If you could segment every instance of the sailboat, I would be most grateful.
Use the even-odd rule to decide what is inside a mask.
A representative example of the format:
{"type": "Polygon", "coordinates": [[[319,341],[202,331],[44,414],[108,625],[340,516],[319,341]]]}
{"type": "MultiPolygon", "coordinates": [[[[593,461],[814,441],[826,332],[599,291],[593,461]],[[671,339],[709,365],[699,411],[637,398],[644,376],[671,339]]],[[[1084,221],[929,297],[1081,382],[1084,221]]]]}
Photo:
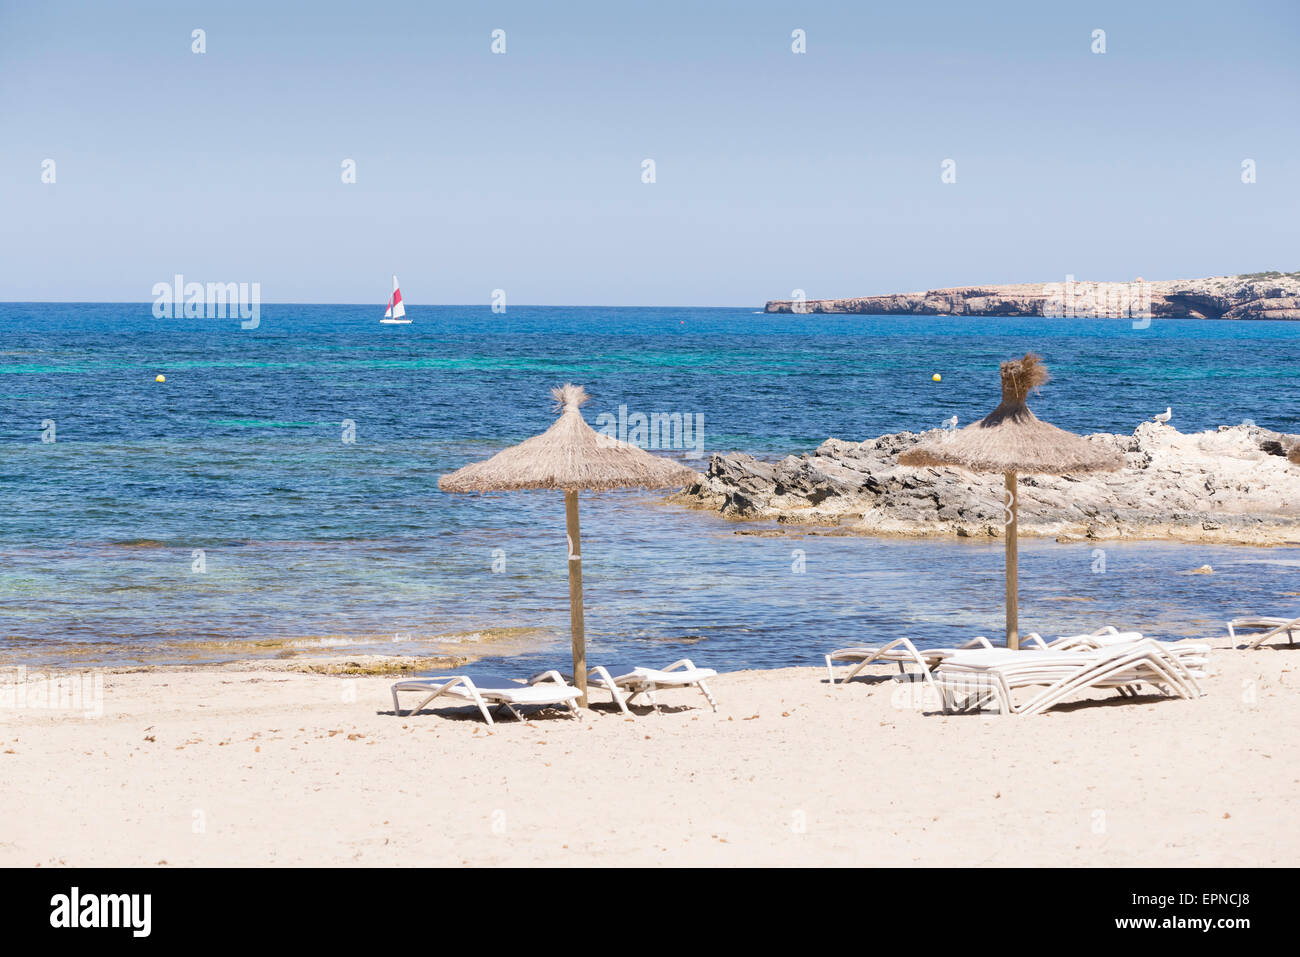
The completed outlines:
{"type": "Polygon", "coordinates": [[[397,277],[393,275],[393,291],[388,301],[387,308],[381,323],[386,324],[409,324],[412,320],[405,318],[405,309],[397,277]]]}

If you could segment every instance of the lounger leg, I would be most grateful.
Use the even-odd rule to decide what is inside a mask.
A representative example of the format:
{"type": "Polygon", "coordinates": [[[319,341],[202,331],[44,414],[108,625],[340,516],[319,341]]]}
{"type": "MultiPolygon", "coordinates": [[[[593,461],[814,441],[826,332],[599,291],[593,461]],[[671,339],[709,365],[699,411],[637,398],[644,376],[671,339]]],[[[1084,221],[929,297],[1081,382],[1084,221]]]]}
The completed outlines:
{"type": "Polygon", "coordinates": [[[973,711],[981,710],[986,693],[975,689],[964,689],[960,700],[956,702],[955,710],[959,713],[969,713],[973,711]]]}
{"type": "Polygon", "coordinates": [[[697,685],[711,706],[713,711],[716,713],[717,709],[717,705],[704,682],[700,680],[697,685]]]}
{"type": "Polygon", "coordinates": [[[989,705],[996,702],[1001,710],[1001,704],[995,692],[985,687],[975,687],[968,690],[960,706],[960,713],[983,713],[988,709],[989,705]]]}
{"type": "Polygon", "coordinates": [[[519,721],[522,722],[525,720],[513,703],[507,702],[503,702],[504,707],[519,721]]]}
{"type": "Polygon", "coordinates": [[[407,713],[412,716],[413,716],[419,713],[427,705],[441,693],[441,688],[439,691],[432,694],[427,697],[414,708],[407,713]]]}
{"type": "Polygon", "coordinates": [[[610,687],[610,691],[613,702],[616,703],[624,715],[632,716],[627,703],[631,700],[632,695],[621,695],[615,685],[611,682],[610,687]]]}
{"type": "Polygon", "coordinates": [[[868,665],[875,659],[867,659],[854,666],[845,677],[841,679],[841,684],[846,685],[850,683],[852,679],[858,675],[868,665]]]}
{"type": "Polygon", "coordinates": [[[959,678],[935,683],[935,687],[939,695],[944,712],[964,714],[984,712],[990,704],[996,704],[1000,714],[1010,714],[1009,703],[996,685],[992,685],[974,678],[959,678]]]}
{"type": "Polygon", "coordinates": [[[937,688],[934,678],[934,672],[938,667],[941,662],[937,662],[932,668],[928,668],[923,665],[919,668],[922,677],[922,681],[929,684],[933,688],[937,688]]]}
{"type": "Polygon", "coordinates": [[[972,692],[970,685],[964,682],[956,683],[945,682],[939,686],[942,706],[945,713],[961,713],[968,710],[969,702],[972,692]]]}
{"type": "Polygon", "coordinates": [[[660,713],[660,706],[654,694],[658,687],[652,682],[646,686],[644,693],[645,695],[652,705],[656,713],[660,713]]]}
{"type": "Polygon", "coordinates": [[[937,686],[939,691],[940,699],[940,706],[943,713],[951,713],[955,707],[955,699],[950,688],[946,682],[940,682],[937,686]]]}
{"type": "Polygon", "coordinates": [[[626,702],[631,700],[631,695],[625,696],[621,694],[618,686],[606,668],[602,666],[594,666],[589,673],[589,682],[594,677],[598,685],[603,687],[610,692],[612,703],[616,704],[625,715],[630,715],[626,702]]]}
{"type": "Polygon", "coordinates": [[[945,713],[963,713],[969,710],[972,698],[978,690],[969,681],[958,679],[956,681],[943,683],[940,687],[940,693],[945,713]]]}
{"type": "Polygon", "coordinates": [[[474,690],[473,697],[474,701],[488,725],[493,725],[494,721],[489,710],[481,696],[474,690]]]}
{"type": "Polygon", "coordinates": [[[835,678],[833,669],[832,660],[830,655],[826,655],[825,660],[828,672],[828,678],[831,685],[835,685],[835,678]]]}

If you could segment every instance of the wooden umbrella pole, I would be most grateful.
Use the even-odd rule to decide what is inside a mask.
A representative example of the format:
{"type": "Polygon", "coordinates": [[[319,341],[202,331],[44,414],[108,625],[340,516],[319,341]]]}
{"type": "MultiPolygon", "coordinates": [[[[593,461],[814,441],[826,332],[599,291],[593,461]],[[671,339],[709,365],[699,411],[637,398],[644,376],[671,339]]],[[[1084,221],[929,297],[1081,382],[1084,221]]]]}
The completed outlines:
{"type": "Polygon", "coordinates": [[[585,652],[585,637],[578,497],[577,490],[565,490],[566,519],[568,546],[568,568],[571,614],[571,635],[574,679],[581,694],[579,702],[582,707],[587,707],[587,672],[585,652]]]}
{"type": "Polygon", "coordinates": [[[1004,475],[1007,498],[1007,519],[1004,531],[1006,555],[1006,638],[1007,648],[1019,649],[1018,620],[1018,516],[1017,477],[1015,472],[1008,472],[1004,475]]]}

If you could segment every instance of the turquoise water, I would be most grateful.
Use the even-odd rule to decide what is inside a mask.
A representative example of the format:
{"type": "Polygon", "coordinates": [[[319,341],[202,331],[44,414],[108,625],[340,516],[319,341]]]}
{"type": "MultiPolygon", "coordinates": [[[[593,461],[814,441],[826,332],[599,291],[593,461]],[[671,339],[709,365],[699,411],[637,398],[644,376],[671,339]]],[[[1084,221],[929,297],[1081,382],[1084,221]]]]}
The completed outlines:
{"type": "MultiPolygon", "coordinates": [[[[372,307],[267,305],[256,330],[241,330],[237,320],[154,320],[148,304],[0,304],[0,649],[10,661],[156,663],[340,650],[424,653],[452,646],[546,662],[562,658],[569,642],[563,504],[559,492],[457,497],[437,491],[436,476],[542,430],[553,420],[547,389],[569,379],[589,388],[588,420],[619,410],[698,415],[706,454],[737,449],[772,458],[811,449],[828,436],[854,439],[978,418],[997,402],[997,361],[1031,348],[1043,354],[1057,379],[1034,403],[1040,415],[1072,431],[1126,431],[1169,404],[1183,432],[1252,419],[1262,426],[1300,433],[1300,397],[1295,386],[1300,324],[1157,321],[1145,331],[1119,321],[767,316],[750,309],[513,308],[503,317],[483,307],[410,307],[411,326],[381,326],[372,307]],[[343,442],[345,419],[355,424],[355,442],[343,442]]],[[[664,505],[659,495],[631,492],[583,496],[583,545],[591,658],[667,661],[684,653],[722,668],[809,664],[828,646],[902,634],[932,643],[1001,629],[1000,544],[742,536],[717,516],[664,505]],[[805,572],[793,572],[795,548],[804,551],[805,572]]],[[[1101,574],[1088,545],[1022,543],[1022,624],[1055,633],[1111,620],[1162,636],[1212,633],[1231,612],[1298,606],[1300,550],[1108,543],[1101,574]],[[1213,577],[1181,574],[1209,562],[1213,577]]]]}

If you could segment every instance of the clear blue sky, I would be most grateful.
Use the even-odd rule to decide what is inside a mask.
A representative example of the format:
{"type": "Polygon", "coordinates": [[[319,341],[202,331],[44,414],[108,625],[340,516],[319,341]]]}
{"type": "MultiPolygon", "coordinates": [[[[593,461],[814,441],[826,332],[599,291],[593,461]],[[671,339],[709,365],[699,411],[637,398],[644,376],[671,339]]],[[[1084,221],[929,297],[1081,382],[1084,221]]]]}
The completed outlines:
{"type": "Polygon", "coordinates": [[[152,285],[179,272],[192,281],[260,281],[264,301],[383,302],[395,271],[410,303],[486,302],[493,288],[505,288],[510,303],[758,305],[800,287],[816,298],[986,282],[1187,277],[1300,266],[1300,4],[1279,3],[1071,3],[471,2],[3,2],[0,6],[0,300],[149,300],[152,285]],[[490,53],[492,29],[507,30],[507,54],[490,53]],[[792,29],[807,31],[807,54],[791,53],[792,29]],[[340,183],[344,158],[357,161],[357,184],[340,183]],[[957,161],[957,183],[939,182],[943,159],[957,161]],[[1092,30],[1106,30],[1107,53],[1090,53],[1092,30]],[[192,29],[206,30],[207,53],[191,53],[192,29]],[[657,183],[641,183],[642,159],[656,160],[657,183]],[[1241,184],[1244,158],[1256,160],[1258,182],[1241,184]],[[41,183],[43,159],[56,160],[56,184],[41,183]]]}

